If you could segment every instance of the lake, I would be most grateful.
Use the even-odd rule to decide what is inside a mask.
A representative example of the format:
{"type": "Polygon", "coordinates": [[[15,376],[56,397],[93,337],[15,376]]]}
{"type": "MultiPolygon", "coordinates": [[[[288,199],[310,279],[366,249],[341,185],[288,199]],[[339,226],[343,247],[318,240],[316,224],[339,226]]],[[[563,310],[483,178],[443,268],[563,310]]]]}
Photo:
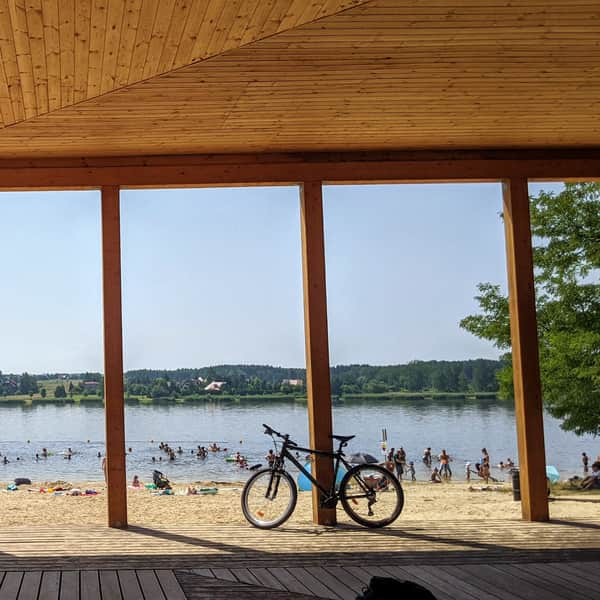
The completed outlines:
{"type": "MultiPolygon", "coordinates": [[[[225,453],[211,454],[204,461],[191,454],[194,447],[215,441],[230,452],[241,451],[248,459],[250,465],[262,463],[271,441],[263,434],[261,424],[266,423],[280,431],[290,433],[295,441],[306,445],[308,437],[306,405],[302,403],[247,402],[241,403],[217,403],[130,405],[126,407],[126,443],[133,451],[127,455],[129,477],[138,474],[144,481],[150,479],[153,468],[161,469],[172,481],[181,482],[199,480],[227,481],[244,479],[249,472],[225,461],[225,453]],[[184,452],[172,463],[157,449],[160,441],[168,442],[173,447],[181,446],[184,452]]],[[[453,466],[456,475],[463,479],[465,461],[478,462],[482,446],[487,447],[493,463],[517,458],[514,409],[511,405],[492,401],[371,401],[342,403],[334,408],[334,432],[342,434],[356,434],[347,452],[366,451],[381,457],[380,445],[382,428],[387,428],[388,446],[404,447],[410,460],[414,460],[419,480],[428,476],[421,459],[423,448],[430,445],[436,455],[444,447],[454,459],[453,466]]],[[[0,481],[9,481],[16,477],[27,477],[35,481],[61,479],[73,481],[103,479],[98,454],[104,452],[104,416],[102,406],[45,403],[32,405],[0,405],[0,453],[11,461],[5,465],[0,461],[0,481]],[[53,454],[46,459],[34,460],[44,446],[53,454]],[[66,460],[62,454],[69,446],[74,452],[71,460],[66,460]]],[[[556,466],[564,477],[581,472],[580,453],[586,451],[594,459],[600,452],[600,442],[590,436],[581,438],[561,430],[556,419],[545,416],[547,462],[556,466]]],[[[494,474],[503,478],[507,475],[496,470],[494,474]]]]}

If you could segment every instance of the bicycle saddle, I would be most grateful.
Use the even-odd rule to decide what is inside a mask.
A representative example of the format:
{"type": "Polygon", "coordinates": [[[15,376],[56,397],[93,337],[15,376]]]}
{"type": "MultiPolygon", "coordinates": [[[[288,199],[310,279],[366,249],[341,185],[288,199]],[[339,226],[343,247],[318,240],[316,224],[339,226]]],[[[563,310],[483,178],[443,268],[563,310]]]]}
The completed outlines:
{"type": "Polygon", "coordinates": [[[357,436],[353,435],[347,436],[336,435],[332,435],[331,438],[341,442],[347,442],[351,440],[355,437],[357,436]]]}

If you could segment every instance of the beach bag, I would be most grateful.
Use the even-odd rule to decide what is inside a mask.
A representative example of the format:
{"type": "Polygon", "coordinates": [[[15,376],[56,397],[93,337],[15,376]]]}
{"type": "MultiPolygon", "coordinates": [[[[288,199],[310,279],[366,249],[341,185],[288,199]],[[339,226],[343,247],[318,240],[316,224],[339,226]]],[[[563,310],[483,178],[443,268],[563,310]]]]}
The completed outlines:
{"type": "Polygon", "coordinates": [[[368,587],[364,589],[362,594],[358,596],[356,600],[436,600],[435,596],[425,588],[415,582],[409,581],[402,581],[389,577],[384,577],[374,576],[371,579],[368,587]]]}
{"type": "Polygon", "coordinates": [[[16,486],[23,485],[31,485],[31,480],[27,478],[15,478],[14,482],[16,486]]]}

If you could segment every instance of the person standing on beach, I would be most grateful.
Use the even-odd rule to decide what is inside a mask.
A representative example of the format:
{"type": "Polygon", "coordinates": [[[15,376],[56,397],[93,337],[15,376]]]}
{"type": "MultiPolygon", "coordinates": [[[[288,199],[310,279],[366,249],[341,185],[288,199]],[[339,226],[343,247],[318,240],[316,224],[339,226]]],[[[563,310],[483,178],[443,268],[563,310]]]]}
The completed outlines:
{"type": "Polygon", "coordinates": [[[408,475],[409,473],[411,477],[411,481],[416,481],[416,473],[413,461],[410,461],[408,469],[408,475]]]}
{"type": "Polygon", "coordinates": [[[402,447],[393,456],[394,466],[395,466],[397,478],[401,481],[404,470],[405,456],[406,455],[402,456],[402,447]]]}
{"type": "Polygon", "coordinates": [[[444,448],[439,456],[439,460],[440,466],[439,471],[440,477],[444,477],[450,479],[452,476],[452,472],[449,463],[451,459],[450,455],[449,455],[444,448]]]}
{"type": "Polygon", "coordinates": [[[585,452],[582,452],[582,457],[583,471],[584,473],[588,473],[589,458],[585,452]]]}

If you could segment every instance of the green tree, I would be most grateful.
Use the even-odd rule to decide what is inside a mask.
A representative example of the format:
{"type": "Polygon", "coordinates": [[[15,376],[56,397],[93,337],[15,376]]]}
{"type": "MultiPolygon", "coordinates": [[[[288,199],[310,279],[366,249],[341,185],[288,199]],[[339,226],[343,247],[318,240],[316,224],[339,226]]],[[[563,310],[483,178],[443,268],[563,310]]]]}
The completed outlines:
{"type": "Polygon", "coordinates": [[[19,389],[20,393],[28,395],[32,394],[37,393],[38,389],[36,378],[25,372],[21,375],[19,385],[19,389]]]}
{"type": "MultiPolygon", "coordinates": [[[[563,421],[562,427],[579,435],[587,433],[600,434],[600,269],[600,183],[568,183],[560,193],[544,192],[530,199],[534,257],[540,362],[544,401],[550,413],[563,421]]],[[[476,298],[481,310],[480,314],[467,316],[460,325],[478,337],[490,340],[500,349],[510,349],[510,333],[507,297],[502,294],[498,285],[483,283],[478,286],[479,294],[476,298]]],[[[511,394],[512,368],[508,354],[505,367],[497,373],[501,394],[511,394]]]]}
{"type": "Polygon", "coordinates": [[[42,398],[46,398],[47,394],[47,392],[46,388],[41,388],[40,393],[40,394],[42,398]]]}
{"type": "Polygon", "coordinates": [[[57,398],[66,398],[67,394],[65,388],[63,384],[58,384],[60,385],[57,385],[54,391],[54,397],[57,398]]]}

